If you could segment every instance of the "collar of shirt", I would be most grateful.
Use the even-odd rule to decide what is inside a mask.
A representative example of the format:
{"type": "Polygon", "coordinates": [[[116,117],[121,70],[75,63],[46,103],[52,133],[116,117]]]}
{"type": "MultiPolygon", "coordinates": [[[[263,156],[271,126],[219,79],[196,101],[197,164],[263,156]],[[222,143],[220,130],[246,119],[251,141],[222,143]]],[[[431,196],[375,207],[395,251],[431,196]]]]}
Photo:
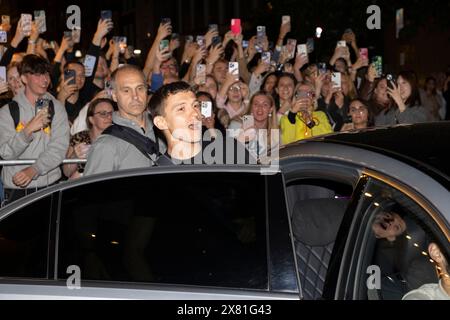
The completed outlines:
{"type": "Polygon", "coordinates": [[[150,132],[152,131],[153,125],[149,114],[146,110],[144,113],[145,123],[145,128],[141,128],[138,123],[135,122],[126,118],[122,117],[118,111],[113,112],[113,122],[119,125],[126,126],[134,129],[140,133],[146,135],[150,132]],[[142,129],[145,129],[145,133],[144,133],[142,129]]]}

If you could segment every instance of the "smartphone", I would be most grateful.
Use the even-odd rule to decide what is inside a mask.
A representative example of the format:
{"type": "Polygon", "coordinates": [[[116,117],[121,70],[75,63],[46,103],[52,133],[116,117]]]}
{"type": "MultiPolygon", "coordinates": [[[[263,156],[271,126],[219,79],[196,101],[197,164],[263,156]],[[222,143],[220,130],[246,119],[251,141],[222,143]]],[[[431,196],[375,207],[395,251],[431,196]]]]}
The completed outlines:
{"type": "Polygon", "coordinates": [[[88,77],[92,76],[96,60],[96,57],[88,54],[86,54],[83,64],[85,68],[85,76],[88,77]]]}
{"type": "Polygon", "coordinates": [[[234,75],[237,80],[239,77],[239,63],[237,62],[229,62],[228,72],[233,75],[234,75]]]}
{"type": "Polygon", "coordinates": [[[208,118],[212,116],[212,102],[210,101],[201,101],[201,114],[206,118],[208,118]]]}
{"type": "Polygon", "coordinates": [[[108,20],[106,19],[112,20],[112,11],[110,10],[102,10],[101,13],[101,19],[104,20],[108,20]]]}
{"type": "Polygon", "coordinates": [[[76,74],[75,70],[71,69],[66,69],[64,72],[64,81],[68,81],[66,80],[71,79],[68,83],[70,85],[72,85],[76,83],[75,80],[76,74]]]}
{"type": "Polygon", "coordinates": [[[120,51],[121,54],[124,54],[127,46],[127,37],[123,36],[122,36],[118,39],[120,51]]]}
{"type": "Polygon", "coordinates": [[[7,32],[2,30],[0,30],[0,43],[6,43],[7,41],[7,32]]]}
{"type": "Polygon", "coordinates": [[[282,24],[286,24],[291,22],[291,17],[288,15],[284,15],[286,16],[282,16],[282,24]]]}
{"type": "Polygon", "coordinates": [[[177,33],[172,33],[171,38],[173,40],[177,40],[178,39],[179,40],[180,39],[180,35],[177,33]]]}
{"type": "Polygon", "coordinates": [[[308,38],[306,43],[308,54],[312,53],[314,50],[314,39],[312,38],[308,38]]]}
{"type": "Polygon", "coordinates": [[[260,53],[263,51],[263,44],[264,38],[266,35],[266,27],[264,26],[257,26],[257,35],[255,47],[256,47],[256,51],[260,53]]]}
{"type": "Polygon", "coordinates": [[[231,32],[235,35],[236,35],[240,34],[241,30],[241,20],[239,19],[232,19],[231,22],[231,32]]]}
{"type": "Polygon", "coordinates": [[[166,17],[162,17],[164,18],[161,18],[161,24],[171,24],[171,18],[166,17]]]}
{"type": "Polygon", "coordinates": [[[80,42],[81,32],[81,28],[75,26],[72,30],[72,34],[71,35],[74,42],[74,43],[78,43],[80,42]]]}
{"type": "Polygon", "coordinates": [[[31,35],[31,31],[32,25],[31,27],[32,21],[32,15],[30,14],[21,14],[21,19],[23,34],[24,32],[25,36],[29,36],[31,35]]]}
{"type": "Polygon", "coordinates": [[[243,123],[243,129],[245,130],[249,128],[254,127],[254,117],[251,115],[245,115],[242,117],[243,123]]]}
{"type": "Polygon", "coordinates": [[[208,31],[217,31],[218,33],[218,25],[216,24],[209,24],[208,29],[208,31]]]}
{"type": "Polygon", "coordinates": [[[72,31],[64,31],[64,38],[68,38],[70,41],[72,38],[72,31]]]}
{"type": "Polygon", "coordinates": [[[169,48],[169,41],[168,39],[164,39],[160,41],[159,48],[160,52],[161,52],[169,48]]]}
{"type": "Polygon", "coordinates": [[[318,71],[319,75],[326,74],[327,72],[327,64],[325,63],[318,63],[317,68],[318,66],[318,71]]]}
{"type": "Polygon", "coordinates": [[[222,42],[222,40],[220,36],[214,36],[212,39],[212,46],[215,46],[213,47],[220,45],[222,42]]]}
{"type": "Polygon", "coordinates": [[[341,40],[337,42],[337,47],[346,47],[347,45],[346,46],[346,42],[345,40],[341,40]]]}
{"type": "Polygon", "coordinates": [[[200,35],[199,34],[196,38],[196,43],[197,43],[199,47],[204,47],[206,45],[204,36],[200,35]]]}
{"type": "Polygon", "coordinates": [[[331,79],[332,83],[332,87],[335,88],[341,88],[341,73],[339,72],[333,72],[332,75],[331,79]]]}
{"type": "Polygon", "coordinates": [[[295,39],[287,39],[287,43],[286,46],[289,54],[289,58],[291,59],[294,58],[296,45],[297,44],[297,40],[295,39]]]}
{"type": "Polygon", "coordinates": [[[261,57],[262,62],[266,64],[269,64],[270,66],[271,60],[271,52],[269,51],[265,52],[262,52],[261,57]]]}
{"type": "Polygon", "coordinates": [[[193,42],[193,36],[192,35],[188,35],[185,37],[185,41],[190,43],[193,42]]]}
{"type": "Polygon", "coordinates": [[[391,74],[387,74],[386,77],[387,82],[387,86],[392,89],[394,88],[392,84],[392,82],[395,86],[396,84],[395,76],[391,74]]]}
{"type": "Polygon", "coordinates": [[[44,99],[40,98],[42,99],[38,99],[35,104],[35,110],[36,114],[38,113],[42,110],[46,108],[48,109],[49,105],[49,101],[48,99],[44,99]]]}
{"type": "Polygon", "coordinates": [[[42,33],[46,32],[46,18],[45,11],[43,10],[37,10],[35,11],[34,12],[34,19],[38,25],[39,27],[39,32],[42,33]]]}
{"type": "Polygon", "coordinates": [[[8,15],[2,15],[2,24],[10,25],[10,16],[8,15]]]}
{"type": "Polygon", "coordinates": [[[244,49],[247,48],[248,48],[248,43],[249,45],[248,40],[243,40],[242,43],[242,45],[244,49]]]}
{"type": "Polygon", "coordinates": [[[368,48],[360,48],[359,51],[360,57],[367,60],[369,59],[368,54],[368,48]]]}
{"type": "Polygon", "coordinates": [[[377,73],[376,77],[378,78],[381,77],[383,71],[382,70],[382,57],[380,56],[374,56],[372,62],[375,68],[377,73]]]}
{"type": "Polygon", "coordinates": [[[206,65],[204,64],[197,64],[196,69],[196,76],[199,80],[199,84],[202,85],[204,85],[206,82],[206,65]]]}
{"type": "Polygon", "coordinates": [[[300,44],[298,45],[297,46],[297,55],[301,55],[302,54],[306,56],[307,57],[308,57],[308,53],[307,46],[306,44],[300,44]]]}

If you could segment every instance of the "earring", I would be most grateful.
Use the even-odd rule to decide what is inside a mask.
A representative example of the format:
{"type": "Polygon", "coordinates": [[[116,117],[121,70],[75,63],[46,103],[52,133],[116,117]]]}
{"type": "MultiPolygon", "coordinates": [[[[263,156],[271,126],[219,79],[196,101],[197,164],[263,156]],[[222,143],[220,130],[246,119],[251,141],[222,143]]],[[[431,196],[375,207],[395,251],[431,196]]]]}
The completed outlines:
{"type": "Polygon", "coordinates": [[[269,113],[268,116],[270,119],[272,117],[272,113],[269,113]]]}

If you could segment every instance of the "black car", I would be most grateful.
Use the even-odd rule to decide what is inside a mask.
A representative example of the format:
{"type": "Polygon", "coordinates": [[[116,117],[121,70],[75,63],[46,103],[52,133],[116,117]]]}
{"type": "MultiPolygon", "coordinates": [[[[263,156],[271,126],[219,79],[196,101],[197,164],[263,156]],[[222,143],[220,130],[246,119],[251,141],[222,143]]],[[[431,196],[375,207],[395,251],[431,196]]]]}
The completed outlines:
{"type": "Polygon", "coordinates": [[[403,126],[329,135],[281,147],[279,165],[268,169],[257,166],[182,166],[149,168],[108,173],[54,185],[0,209],[0,298],[52,298],[239,299],[351,299],[361,300],[400,299],[408,292],[424,285],[438,283],[437,268],[428,251],[428,244],[436,243],[448,259],[450,251],[450,158],[446,152],[450,139],[450,122],[403,126]]]}

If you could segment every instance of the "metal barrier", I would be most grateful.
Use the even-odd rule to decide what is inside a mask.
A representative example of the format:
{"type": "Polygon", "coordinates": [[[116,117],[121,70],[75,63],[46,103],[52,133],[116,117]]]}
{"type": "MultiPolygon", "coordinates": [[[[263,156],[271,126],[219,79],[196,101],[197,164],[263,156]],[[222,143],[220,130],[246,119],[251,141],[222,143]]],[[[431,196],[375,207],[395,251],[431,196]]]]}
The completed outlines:
{"type": "MultiPolygon", "coordinates": [[[[0,160],[0,169],[1,167],[12,166],[16,166],[31,165],[35,163],[37,159],[19,159],[17,160],[0,160]]],[[[64,159],[61,164],[82,164],[87,162],[87,159],[64,159]]],[[[6,203],[5,201],[2,187],[3,187],[1,180],[0,182],[0,208],[3,207],[6,203]]],[[[47,184],[46,188],[49,185],[47,184]]]]}
{"type": "MultiPolygon", "coordinates": [[[[35,163],[37,159],[21,159],[17,160],[0,160],[0,166],[6,166],[25,165],[31,165],[35,163]]],[[[86,163],[88,159],[64,159],[62,163],[63,164],[71,164],[86,163]]]]}

